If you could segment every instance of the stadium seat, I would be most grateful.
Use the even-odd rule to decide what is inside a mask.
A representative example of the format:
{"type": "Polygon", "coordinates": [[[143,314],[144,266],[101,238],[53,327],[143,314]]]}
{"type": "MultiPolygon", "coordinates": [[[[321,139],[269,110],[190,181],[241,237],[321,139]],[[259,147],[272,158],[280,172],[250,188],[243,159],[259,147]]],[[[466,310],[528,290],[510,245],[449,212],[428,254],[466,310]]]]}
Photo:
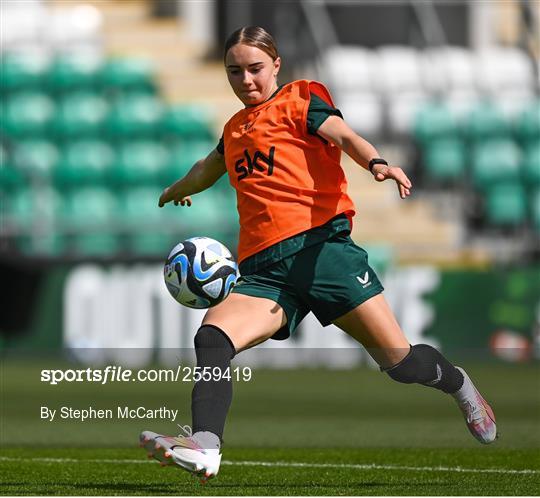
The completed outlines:
{"type": "Polygon", "coordinates": [[[56,58],[51,66],[47,75],[47,84],[51,92],[55,94],[59,94],[67,92],[84,91],[96,91],[99,71],[101,66],[101,58],[83,52],[80,54],[72,54],[60,56],[56,58]]]}
{"type": "Polygon", "coordinates": [[[199,140],[190,142],[183,140],[175,143],[170,147],[170,153],[169,160],[166,167],[163,172],[162,181],[166,184],[172,183],[185,175],[197,161],[206,157],[217,145],[217,141],[203,141],[199,140]]]}
{"type": "Polygon", "coordinates": [[[163,111],[163,105],[160,100],[150,95],[136,94],[132,94],[118,99],[113,105],[106,122],[106,127],[108,135],[113,139],[124,140],[129,139],[152,138],[156,138],[159,133],[159,129],[163,111]]]}
{"type": "Polygon", "coordinates": [[[166,205],[163,209],[169,211],[166,216],[170,216],[179,236],[184,237],[199,236],[202,226],[209,237],[213,237],[209,233],[219,228],[223,225],[225,218],[223,210],[222,196],[211,190],[212,189],[192,196],[192,205],[189,207],[179,207],[175,206],[171,203],[166,205]]]}
{"type": "Polygon", "coordinates": [[[209,109],[200,105],[184,105],[172,105],[164,114],[161,123],[161,132],[164,137],[169,139],[202,140],[215,140],[215,135],[212,129],[212,115],[209,109]]]}
{"type": "Polygon", "coordinates": [[[59,153],[57,148],[53,143],[43,140],[26,140],[15,143],[13,154],[13,166],[21,172],[28,178],[30,182],[48,180],[51,176],[59,160],[59,153]]]}
{"type": "Polygon", "coordinates": [[[413,122],[414,135],[417,141],[422,144],[428,144],[431,140],[456,137],[458,133],[458,128],[456,120],[446,103],[438,100],[434,100],[423,105],[419,108],[413,122]]]}
{"type": "Polygon", "coordinates": [[[516,143],[510,140],[490,140],[476,145],[473,149],[471,158],[472,166],[472,175],[474,186],[480,190],[488,188],[494,184],[500,184],[506,182],[516,182],[520,181],[520,166],[522,163],[521,150],[516,143]]]}
{"type": "Polygon", "coordinates": [[[389,132],[396,137],[405,136],[410,137],[414,125],[417,109],[423,105],[428,99],[426,94],[419,92],[416,93],[410,92],[402,94],[397,94],[388,98],[388,114],[389,132]]]}
{"type": "Polygon", "coordinates": [[[66,207],[63,217],[72,235],[72,246],[76,253],[83,255],[108,255],[116,253],[121,247],[120,241],[116,234],[116,218],[118,211],[118,205],[115,197],[108,189],[93,187],[86,187],[74,191],[66,196],[66,207]]]}
{"type": "Polygon", "coordinates": [[[121,197],[121,213],[123,226],[128,228],[127,243],[127,251],[136,254],[166,256],[177,238],[174,229],[175,214],[181,216],[181,212],[167,209],[159,209],[158,200],[162,190],[155,187],[137,187],[132,189],[127,189],[121,197]]]}
{"type": "Polygon", "coordinates": [[[44,85],[45,76],[49,63],[49,58],[41,52],[37,53],[7,53],[2,55],[0,65],[0,71],[1,75],[0,82],[0,93],[5,94],[15,92],[40,90],[44,85]]]}
{"type": "Polygon", "coordinates": [[[105,142],[94,140],[83,140],[71,142],[65,147],[55,170],[55,178],[56,184],[62,187],[76,187],[88,185],[98,186],[106,184],[110,176],[114,164],[115,156],[114,150],[110,145],[105,142]]]}
{"type": "Polygon", "coordinates": [[[527,200],[525,192],[521,184],[512,182],[510,183],[494,185],[488,189],[485,195],[485,212],[486,220],[490,225],[499,227],[510,226],[518,226],[526,223],[527,219],[527,200]]]}
{"type": "Polygon", "coordinates": [[[374,89],[383,92],[388,96],[408,92],[416,93],[425,91],[421,75],[421,65],[419,52],[414,48],[404,45],[387,45],[379,47],[376,51],[377,55],[376,66],[377,77],[375,81],[374,89]]]}
{"type": "Polygon", "coordinates": [[[492,100],[497,103],[498,108],[508,122],[510,133],[523,110],[531,106],[534,101],[534,93],[530,90],[523,88],[521,89],[514,89],[501,91],[493,95],[492,100]]]}
{"type": "Polygon", "coordinates": [[[156,94],[156,86],[154,78],[154,70],[152,65],[148,60],[136,58],[119,58],[108,60],[103,66],[100,72],[99,77],[100,85],[107,91],[114,94],[119,93],[124,93],[139,92],[156,94]]]}
{"type": "Polygon", "coordinates": [[[101,46],[102,42],[102,37],[101,33],[103,21],[101,12],[98,8],[90,4],[76,5],[69,5],[71,2],[63,2],[49,9],[49,13],[46,32],[45,34],[53,49],[57,52],[73,50],[73,46],[78,51],[84,48],[97,47],[101,46]]]}
{"type": "Polygon", "coordinates": [[[466,121],[466,132],[469,139],[473,141],[478,141],[495,138],[503,138],[511,135],[511,129],[509,124],[502,112],[493,102],[485,100],[473,108],[466,121]]]}
{"type": "Polygon", "coordinates": [[[57,218],[63,209],[63,199],[53,188],[35,190],[27,187],[21,187],[14,190],[7,198],[5,214],[5,221],[14,231],[19,249],[28,254],[41,254],[58,255],[65,249],[65,238],[54,229],[57,218]]]}
{"type": "Polygon", "coordinates": [[[540,234],[540,188],[537,188],[530,196],[530,207],[532,224],[534,229],[540,234]]]}
{"type": "Polygon", "coordinates": [[[337,107],[344,113],[344,118],[353,130],[369,139],[377,138],[383,132],[384,116],[383,102],[380,96],[373,92],[342,92],[334,94],[334,99],[337,107]]]}
{"type": "Polygon", "coordinates": [[[534,84],[534,69],[529,57],[524,51],[518,48],[510,47],[492,47],[478,52],[475,57],[475,72],[477,83],[481,91],[485,93],[497,93],[502,90],[521,89],[533,90],[534,84]]]}
{"type": "Polygon", "coordinates": [[[50,125],[53,119],[55,110],[54,102],[45,94],[34,92],[22,92],[10,96],[2,110],[2,127],[5,134],[16,139],[34,137],[47,137],[50,133],[50,125]]]}
{"type": "Polygon", "coordinates": [[[5,1],[1,2],[0,28],[1,34],[1,45],[2,51],[13,51],[23,47],[34,46],[42,41],[42,35],[44,27],[47,21],[47,8],[41,0],[25,0],[24,2],[10,1],[5,1]]]}
{"type": "Polygon", "coordinates": [[[328,74],[328,81],[330,86],[334,92],[364,91],[368,92],[373,91],[378,81],[375,72],[377,57],[371,50],[359,46],[341,45],[329,48],[323,55],[320,63],[323,74],[328,74]]]}
{"type": "Polygon", "coordinates": [[[522,163],[522,169],[525,181],[528,186],[540,186],[540,138],[538,141],[529,143],[524,152],[522,163]]]}
{"type": "Polygon", "coordinates": [[[391,246],[383,243],[370,243],[366,244],[362,244],[362,248],[369,254],[369,264],[379,276],[384,275],[394,264],[395,255],[391,246]]]}
{"type": "Polygon", "coordinates": [[[540,140],[540,99],[531,102],[529,106],[526,107],[517,119],[516,130],[518,137],[523,144],[532,141],[540,140]]]}
{"type": "Polygon", "coordinates": [[[447,45],[447,46],[436,47],[425,50],[421,57],[421,76],[427,91],[440,95],[442,93],[463,92],[467,93],[473,91],[475,87],[475,68],[473,52],[468,48],[447,45]]]}
{"type": "Polygon", "coordinates": [[[95,94],[83,92],[85,93],[75,93],[67,95],[60,101],[53,125],[54,132],[62,140],[78,138],[94,138],[103,135],[103,127],[108,114],[109,107],[105,99],[95,94]]]}
{"type": "Polygon", "coordinates": [[[160,185],[166,168],[169,161],[169,153],[167,148],[159,142],[145,141],[137,141],[135,142],[125,143],[118,148],[115,165],[111,173],[111,179],[116,185],[121,186],[146,185],[144,186],[160,185]]]}
{"type": "Polygon", "coordinates": [[[15,168],[11,161],[6,148],[0,144],[0,192],[10,192],[15,188],[20,187],[26,182],[23,174],[19,169],[15,168]]]}
{"type": "Polygon", "coordinates": [[[461,90],[455,90],[445,95],[445,103],[458,124],[460,134],[464,136],[463,129],[468,117],[471,114],[472,110],[476,108],[481,100],[480,95],[475,90],[469,89],[465,89],[461,90]]]}
{"type": "Polygon", "coordinates": [[[438,182],[457,181],[464,179],[465,169],[468,161],[465,146],[462,140],[455,138],[443,138],[428,143],[423,150],[423,162],[425,169],[425,173],[427,177],[438,182]]]}

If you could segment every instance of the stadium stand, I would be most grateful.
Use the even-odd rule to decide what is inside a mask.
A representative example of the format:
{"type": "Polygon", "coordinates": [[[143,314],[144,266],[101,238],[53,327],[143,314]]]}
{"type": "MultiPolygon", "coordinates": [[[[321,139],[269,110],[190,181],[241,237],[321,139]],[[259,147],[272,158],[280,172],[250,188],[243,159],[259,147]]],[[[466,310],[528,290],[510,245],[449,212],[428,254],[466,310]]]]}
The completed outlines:
{"type": "MultiPolygon", "coordinates": [[[[128,251],[148,255],[162,253],[162,241],[171,233],[178,239],[197,228],[165,210],[153,210],[151,196],[186,172],[194,161],[207,154],[216,145],[221,125],[238,107],[227,86],[220,64],[201,64],[201,48],[184,37],[179,44],[178,26],[146,23],[137,2],[66,6],[63,2],[27,1],[3,12],[0,92],[2,102],[0,195],[6,206],[5,234],[31,254],[32,249],[53,253],[115,254],[128,251]],[[27,235],[45,212],[54,233],[46,243],[27,235]],[[53,207],[44,211],[26,199],[37,188],[49,194],[53,207]],[[73,206],[79,194],[85,194],[98,213],[73,206]],[[153,221],[148,225],[168,227],[161,234],[132,221],[139,217],[153,221]],[[82,220],[85,214],[93,219],[91,230],[82,220]],[[106,208],[96,208],[100,198],[106,208]]],[[[415,193],[425,186],[453,197],[453,205],[471,196],[482,209],[474,216],[481,219],[480,229],[517,227],[538,235],[540,228],[539,188],[540,176],[540,101],[532,63],[522,50],[510,47],[496,47],[476,53],[468,48],[446,45],[418,49],[410,46],[387,45],[375,48],[347,45],[330,47],[317,64],[319,79],[329,83],[334,99],[350,125],[369,140],[374,141],[393,162],[404,165],[415,181],[415,193]]],[[[403,214],[383,185],[375,196],[370,185],[351,169],[351,191],[360,204],[360,211],[375,212],[386,223],[372,223],[366,216],[356,225],[366,243],[376,244],[385,239],[399,246],[397,258],[414,261],[420,247],[426,247],[422,257],[443,259],[463,246],[463,228],[474,234],[466,209],[450,214],[424,198],[412,199],[407,214],[414,236],[392,221],[403,214]]],[[[191,221],[199,215],[227,233],[225,241],[234,247],[236,220],[233,191],[223,177],[207,201],[202,194],[190,212],[191,221]],[[211,215],[221,205],[220,216],[211,215]]]]}
{"type": "MultiPolygon", "coordinates": [[[[157,200],[163,187],[178,178],[190,168],[194,161],[206,155],[217,142],[212,123],[214,117],[207,107],[190,104],[170,104],[165,102],[157,83],[155,69],[148,59],[130,55],[108,55],[103,50],[101,12],[91,5],[55,6],[48,8],[42,3],[29,1],[12,8],[3,9],[0,93],[2,97],[0,140],[0,192],[4,218],[3,235],[25,253],[87,257],[109,257],[121,254],[163,257],[173,242],[192,235],[196,225],[179,222],[178,212],[157,209],[157,200]]],[[[210,216],[216,208],[234,210],[234,205],[220,200],[233,192],[221,187],[217,200],[202,200],[194,210],[199,210],[201,216],[210,216]]],[[[215,225],[220,224],[227,215],[222,213],[215,225]]],[[[221,230],[230,239],[232,231],[221,230]]]]}

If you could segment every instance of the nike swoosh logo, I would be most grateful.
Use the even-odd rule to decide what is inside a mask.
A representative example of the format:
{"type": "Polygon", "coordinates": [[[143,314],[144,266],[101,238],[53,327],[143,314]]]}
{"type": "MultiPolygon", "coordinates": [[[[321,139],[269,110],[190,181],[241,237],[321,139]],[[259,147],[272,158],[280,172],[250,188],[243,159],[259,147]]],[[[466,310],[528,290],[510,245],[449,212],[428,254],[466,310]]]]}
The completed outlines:
{"type": "Polygon", "coordinates": [[[426,381],[426,385],[434,385],[438,383],[441,380],[442,376],[442,370],[439,364],[437,363],[436,367],[437,369],[437,378],[431,381],[427,382],[426,381]]]}

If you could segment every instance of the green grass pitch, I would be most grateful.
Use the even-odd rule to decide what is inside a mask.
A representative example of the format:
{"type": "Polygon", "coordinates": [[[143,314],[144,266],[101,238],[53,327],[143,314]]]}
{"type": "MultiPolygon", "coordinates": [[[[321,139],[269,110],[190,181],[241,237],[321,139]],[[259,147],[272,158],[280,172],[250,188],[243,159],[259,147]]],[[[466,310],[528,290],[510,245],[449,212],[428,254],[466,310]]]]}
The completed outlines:
{"type": "Polygon", "coordinates": [[[309,370],[255,371],[252,382],[234,384],[235,396],[226,428],[223,461],[219,476],[204,486],[189,474],[175,467],[162,468],[136,446],[140,430],[175,433],[176,424],[165,421],[140,421],[47,422],[38,419],[39,405],[102,406],[117,404],[159,406],[164,403],[183,409],[182,424],[189,423],[189,384],[80,385],[48,386],[37,382],[40,367],[3,360],[1,369],[0,494],[7,495],[374,495],[537,495],[540,488],[540,373],[537,365],[465,365],[495,409],[501,436],[494,445],[481,446],[468,433],[457,407],[449,397],[420,386],[398,385],[376,371],[365,369],[346,371],[309,370]]]}

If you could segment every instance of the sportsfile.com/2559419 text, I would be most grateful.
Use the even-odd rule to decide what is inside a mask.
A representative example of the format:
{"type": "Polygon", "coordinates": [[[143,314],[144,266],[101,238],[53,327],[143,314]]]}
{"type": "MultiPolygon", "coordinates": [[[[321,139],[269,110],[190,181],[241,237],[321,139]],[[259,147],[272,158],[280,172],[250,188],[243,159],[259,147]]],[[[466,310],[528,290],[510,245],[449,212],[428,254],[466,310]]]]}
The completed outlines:
{"type": "Polygon", "coordinates": [[[246,366],[222,369],[218,367],[208,367],[186,366],[179,365],[173,369],[143,369],[133,370],[119,366],[109,365],[103,368],[69,369],[41,369],[40,381],[52,385],[57,385],[63,382],[94,382],[102,384],[113,382],[179,382],[218,381],[223,379],[231,381],[248,382],[253,378],[251,368],[246,366]]]}

